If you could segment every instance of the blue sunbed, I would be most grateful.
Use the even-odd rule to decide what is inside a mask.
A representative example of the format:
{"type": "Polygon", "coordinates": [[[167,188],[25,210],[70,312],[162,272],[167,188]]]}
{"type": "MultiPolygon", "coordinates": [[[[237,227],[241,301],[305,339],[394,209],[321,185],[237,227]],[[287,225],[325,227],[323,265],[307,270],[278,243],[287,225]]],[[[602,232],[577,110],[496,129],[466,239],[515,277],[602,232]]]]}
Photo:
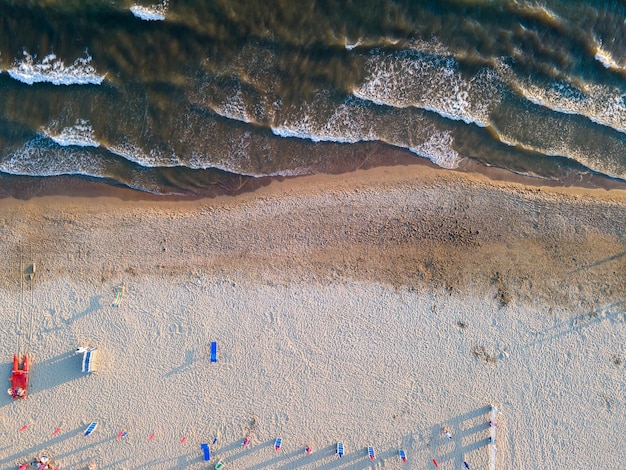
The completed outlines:
{"type": "Polygon", "coordinates": [[[217,344],[216,342],[212,342],[211,345],[211,354],[210,361],[213,362],[217,362],[217,344]]]}
{"type": "Polygon", "coordinates": [[[208,444],[204,443],[205,444],[201,444],[200,446],[203,451],[204,455],[204,461],[210,461],[211,456],[210,455],[210,448],[208,444]]]}
{"type": "Polygon", "coordinates": [[[336,453],[340,458],[343,457],[344,453],[344,447],[343,443],[339,442],[337,444],[337,448],[336,453]]]}

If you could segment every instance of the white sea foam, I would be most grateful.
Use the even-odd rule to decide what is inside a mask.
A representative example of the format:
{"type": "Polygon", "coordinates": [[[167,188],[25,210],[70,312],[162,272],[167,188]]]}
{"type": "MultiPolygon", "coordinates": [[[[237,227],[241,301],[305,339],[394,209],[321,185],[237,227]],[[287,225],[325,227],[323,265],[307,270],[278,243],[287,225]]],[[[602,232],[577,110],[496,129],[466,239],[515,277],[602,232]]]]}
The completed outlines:
{"type": "Polygon", "coordinates": [[[584,91],[575,86],[562,81],[554,81],[551,86],[547,86],[529,81],[516,80],[511,84],[522,97],[535,104],[560,113],[580,115],[596,123],[613,129],[622,133],[626,133],[626,96],[620,89],[606,85],[585,84],[584,91]]]}
{"type": "Polygon", "coordinates": [[[141,148],[130,143],[116,143],[106,145],[108,151],[140,166],[148,168],[155,167],[169,167],[182,166],[181,160],[175,155],[171,153],[166,153],[154,148],[146,152],[141,148]]]}
{"type": "Polygon", "coordinates": [[[86,176],[102,177],[102,168],[98,160],[93,157],[89,150],[73,147],[59,147],[47,137],[42,135],[29,141],[21,148],[11,153],[0,164],[0,171],[10,174],[18,175],[37,176],[80,175],[86,176]]]}
{"type": "Polygon", "coordinates": [[[137,5],[131,6],[130,10],[134,16],[146,21],[164,21],[168,5],[168,0],[162,1],[162,3],[148,7],[137,5]]]}
{"type": "Polygon", "coordinates": [[[217,114],[228,119],[231,119],[246,123],[254,123],[256,120],[248,114],[241,89],[239,86],[234,94],[229,97],[226,102],[215,105],[211,105],[211,109],[217,114]]]}
{"type": "Polygon", "coordinates": [[[357,99],[350,98],[340,105],[334,108],[330,108],[330,103],[324,101],[325,97],[320,95],[316,103],[288,113],[290,117],[279,124],[272,126],[272,132],[276,135],[283,137],[292,137],[311,140],[317,142],[354,143],[358,142],[380,140],[374,128],[376,119],[357,99]]]}
{"type": "Polygon", "coordinates": [[[95,137],[93,129],[87,120],[78,120],[74,126],[63,128],[60,132],[56,133],[50,128],[42,128],[41,132],[59,145],[64,146],[100,147],[100,144],[95,137]]]}
{"type": "MultiPolygon", "coordinates": [[[[29,141],[21,148],[8,155],[0,163],[0,171],[11,175],[32,176],[42,177],[70,175],[102,179],[107,178],[115,178],[114,174],[125,174],[129,171],[120,165],[117,172],[114,168],[112,174],[108,173],[111,168],[111,161],[105,166],[102,161],[94,157],[91,149],[72,146],[60,147],[46,136],[41,135],[29,141]]],[[[134,189],[159,194],[166,194],[161,191],[159,183],[144,174],[133,174],[126,180],[119,180],[118,182],[134,189]]]]}
{"type": "Polygon", "coordinates": [[[116,143],[107,145],[107,150],[114,154],[119,156],[131,162],[138,163],[145,160],[145,156],[143,151],[138,147],[132,144],[128,143],[116,143]]]}
{"type": "Polygon", "coordinates": [[[165,15],[160,11],[152,8],[140,6],[131,6],[130,9],[134,16],[147,21],[161,21],[165,20],[165,15]]]}
{"type": "Polygon", "coordinates": [[[363,82],[353,90],[354,96],[379,104],[400,108],[414,107],[434,112],[448,119],[458,120],[484,127],[490,124],[489,113],[501,100],[502,84],[494,71],[484,68],[472,77],[464,77],[460,71],[458,64],[453,58],[410,51],[397,54],[376,53],[370,58],[366,66],[368,74],[363,82]]]}
{"type": "Polygon", "coordinates": [[[24,59],[21,61],[16,61],[13,67],[7,70],[10,76],[14,79],[30,85],[43,82],[51,83],[55,85],[76,85],[93,84],[97,85],[101,84],[105,77],[96,73],[94,67],[90,65],[92,57],[88,55],[84,58],[77,58],[72,65],[67,66],[53,54],[44,57],[41,62],[36,63],[33,56],[24,51],[24,59]]]}
{"type": "Polygon", "coordinates": [[[270,128],[275,135],[282,137],[289,137],[303,139],[307,139],[316,142],[354,143],[360,142],[366,140],[375,140],[373,139],[365,139],[343,136],[337,133],[320,132],[318,129],[314,129],[305,122],[302,122],[289,125],[280,126],[270,128]]]}
{"type": "Polygon", "coordinates": [[[348,39],[346,37],[345,39],[345,44],[344,46],[346,50],[352,50],[358,46],[362,44],[361,41],[361,39],[358,40],[353,44],[348,43],[348,39]]]}
{"type": "Polygon", "coordinates": [[[427,158],[440,167],[448,169],[453,169],[457,168],[462,158],[453,147],[453,136],[448,132],[434,132],[429,135],[429,139],[418,145],[408,147],[410,151],[420,156],[427,158]]]}
{"type": "Polygon", "coordinates": [[[592,135],[587,139],[577,139],[581,129],[577,122],[564,120],[557,122],[550,119],[539,122],[534,122],[523,119],[509,123],[506,129],[493,129],[500,141],[505,144],[518,149],[551,157],[567,158],[575,161],[596,172],[615,178],[626,179],[626,168],[622,162],[624,150],[624,145],[621,139],[605,136],[601,139],[592,140],[592,135]]]}
{"type": "Polygon", "coordinates": [[[605,68],[622,72],[626,72],[626,67],[617,63],[617,62],[613,57],[611,53],[605,50],[598,46],[594,58],[604,66],[605,68]]]}
{"type": "MultiPolygon", "coordinates": [[[[373,109],[357,99],[352,98],[340,105],[324,123],[317,123],[309,117],[305,117],[296,123],[285,124],[271,128],[274,134],[283,137],[290,137],[310,140],[316,142],[352,143],[371,141],[379,141],[395,147],[404,148],[421,157],[427,158],[440,167],[448,169],[453,169],[458,167],[461,157],[453,147],[453,137],[450,132],[434,129],[427,129],[424,123],[419,121],[413,122],[407,127],[416,129],[417,135],[407,134],[407,128],[406,119],[411,119],[409,115],[399,119],[406,124],[398,127],[390,124],[399,118],[399,116],[387,116],[388,112],[384,108],[379,110],[373,109]]],[[[314,114],[309,112],[306,116],[314,114]]]]}

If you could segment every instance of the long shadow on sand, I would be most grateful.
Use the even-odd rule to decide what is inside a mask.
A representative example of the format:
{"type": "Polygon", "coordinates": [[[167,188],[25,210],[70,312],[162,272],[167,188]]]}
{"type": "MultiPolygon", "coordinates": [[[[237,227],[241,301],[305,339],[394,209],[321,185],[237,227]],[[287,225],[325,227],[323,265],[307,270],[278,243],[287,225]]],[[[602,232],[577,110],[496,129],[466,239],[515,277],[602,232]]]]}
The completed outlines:
{"type": "Polygon", "coordinates": [[[189,348],[185,353],[185,358],[183,363],[179,366],[173,369],[166,373],[163,377],[166,378],[184,371],[190,369],[196,361],[195,356],[195,350],[189,348]]]}
{"type": "MultiPolygon", "coordinates": [[[[57,444],[67,439],[75,436],[82,431],[82,428],[77,428],[54,436],[47,440],[15,454],[8,456],[5,458],[0,460],[0,466],[7,466],[7,468],[14,469],[20,464],[17,463],[29,462],[41,452],[48,448],[57,444]]],[[[53,460],[58,460],[60,456],[56,455],[52,455],[53,460]]]]}
{"type": "Polygon", "coordinates": [[[306,455],[303,450],[295,452],[293,456],[297,455],[302,454],[302,457],[295,462],[290,462],[286,463],[281,466],[276,468],[276,470],[287,470],[300,467],[306,465],[310,465],[323,459],[328,459],[335,455],[336,445],[330,445],[314,452],[310,455],[306,455]]]}
{"type": "Polygon", "coordinates": [[[396,449],[388,449],[381,451],[377,451],[375,460],[370,460],[368,456],[366,447],[357,450],[350,454],[351,458],[346,460],[347,455],[340,459],[339,458],[315,468],[319,470],[333,469],[348,470],[354,470],[383,468],[387,465],[386,460],[394,468],[393,464],[400,465],[401,461],[399,457],[396,449]]]}
{"type": "MultiPolygon", "coordinates": [[[[489,423],[491,407],[485,406],[436,424],[430,427],[428,436],[423,439],[432,456],[440,463],[454,461],[453,468],[464,468],[464,462],[470,460],[469,454],[481,448],[486,448],[489,442],[489,423]],[[449,441],[444,435],[445,430],[449,430],[452,436],[449,441]]],[[[472,468],[477,467],[482,469],[481,462],[470,462],[472,468]]]]}
{"type": "MultiPolygon", "coordinates": [[[[128,459],[129,458],[125,458],[119,460],[115,462],[103,464],[104,465],[97,467],[102,470],[123,468],[125,467],[125,463],[128,459]]],[[[78,468],[87,468],[88,464],[93,460],[91,458],[90,460],[83,462],[83,466],[78,468]]]]}
{"type": "Polygon", "coordinates": [[[77,313],[67,320],[66,319],[66,323],[72,323],[102,308],[102,306],[100,302],[103,296],[102,295],[92,296],[88,307],[82,311],[77,313]]]}
{"type": "Polygon", "coordinates": [[[241,445],[241,441],[235,442],[228,445],[223,448],[217,449],[212,453],[218,461],[221,457],[222,458],[230,463],[236,460],[254,453],[262,449],[268,448],[274,444],[274,440],[269,440],[262,443],[244,448],[241,445]],[[238,448],[242,449],[238,452],[233,454],[225,455],[233,451],[238,448]]]}
{"type": "Polygon", "coordinates": [[[600,260],[587,265],[584,265],[579,267],[572,271],[572,273],[573,273],[584,270],[593,268],[606,263],[609,262],[616,260],[622,257],[626,256],[626,251],[624,251],[614,255],[600,260]]]}
{"type": "Polygon", "coordinates": [[[536,339],[522,346],[524,348],[528,348],[575,332],[579,332],[584,329],[595,325],[603,321],[614,321],[618,315],[626,313],[626,300],[622,300],[586,313],[559,323],[536,334],[536,339]]]}
{"type": "Polygon", "coordinates": [[[300,451],[293,451],[289,453],[278,453],[274,458],[266,460],[260,464],[254,465],[248,468],[248,470],[259,470],[267,468],[273,469],[282,462],[290,460],[300,454],[300,451]]]}
{"type": "MultiPolygon", "coordinates": [[[[12,373],[13,361],[3,364],[0,368],[0,378],[5,377],[8,379],[10,379],[12,373]]],[[[0,403],[0,407],[2,407],[10,404],[14,401],[8,394],[0,390],[0,403]]],[[[10,386],[10,382],[6,381],[7,386],[10,386]]]]}
{"type": "Polygon", "coordinates": [[[40,362],[35,362],[31,367],[29,382],[29,394],[35,394],[44,390],[53,388],[65,383],[73,381],[85,376],[82,372],[82,356],[78,355],[73,350],[40,362]]]}
{"type": "MultiPolygon", "coordinates": [[[[150,462],[132,468],[139,469],[168,468],[172,470],[187,468],[192,465],[195,465],[202,461],[197,452],[184,454],[178,457],[169,459],[157,458],[150,462]]],[[[113,469],[119,467],[111,466],[109,467],[113,469]]],[[[207,468],[213,468],[212,466],[207,468]]],[[[102,467],[105,468],[110,468],[108,467],[102,467]]]]}

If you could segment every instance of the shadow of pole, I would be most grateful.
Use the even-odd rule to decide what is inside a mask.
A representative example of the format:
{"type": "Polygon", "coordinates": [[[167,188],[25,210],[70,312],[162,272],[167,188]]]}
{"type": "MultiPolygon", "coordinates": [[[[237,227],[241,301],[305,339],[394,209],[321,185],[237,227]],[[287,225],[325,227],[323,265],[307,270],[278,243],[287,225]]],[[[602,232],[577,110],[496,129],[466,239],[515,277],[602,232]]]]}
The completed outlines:
{"type": "MultiPolygon", "coordinates": [[[[466,455],[487,446],[489,442],[488,432],[491,406],[485,406],[447,420],[438,424],[431,426],[429,440],[426,444],[431,454],[431,459],[436,459],[438,463],[454,461],[454,468],[464,468],[464,463],[467,459],[466,455]],[[444,435],[447,430],[451,435],[450,440],[444,435]]],[[[477,467],[480,468],[482,462],[478,462],[477,467]]]]}
{"type": "Polygon", "coordinates": [[[250,446],[245,448],[241,447],[241,443],[238,444],[234,443],[225,448],[217,449],[213,453],[217,459],[222,458],[228,463],[232,462],[241,458],[247,456],[260,450],[267,447],[273,446],[275,440],[269,440],[262,443],[258,444],[254,446],[250,446]],[[234,453],[229,454],[231,455],[226,455],[229,448],[231,451],[236,448],[241,448],[240,452],[234,453]]]}
{"type": "Polygon", "coordinates": [[[68,319],[65,323],[72,323],[102,308],[102,306],[100,302],[103,296],[101,294],[96,296],[92,296],[88,307],[82,311],[77,313],[68,319]]]}
{"type": "MultiPolygon", "coordinates": [[[[336,445],[330,445],[314,452],[309,455],[305,453],[303,448],[301,452],[303,454],[302,457],[295,462],[291,462],[283,465],[275,470],[287,470],[307,465],[311,465],[316,463],[323,459],[328,459],[335,456],[336,445]],[[294,464],[298,464],[295,467],[294,464]]],[[[296,456],[299,452],[295,452],[296,456]]]]}
{"type": "Polygon", "coordinates": [[[590,264],[581,266],[577,268],[570,272],[570,274],[593,268],[598,266],[618,259],[626,255],[626,251],[623,251],[612,256],[602,259],[590,264]]]}
{"type": "Polygon", "coordinates": [[[559,323],[537,334],[537,339],[523,345],[522,348],[526,349],[532,346],[556,339],[581,330],[587,328],[604,320],[609,320],[618,316],[617,315],[625,313],[626,309],[619,309],[619,307],[626,305],[626,299],[594,310],[559,323]]]}
{"type": "Polygon", "coordinates": [[[190,368],[196,360],[195,357],[195,350],[189,348],[185,353],[185,357],[183,363],[179,366],[166,373],[163,377],[166,378],[184,371],[190,368]]]}
{"type": "MultiPolygon", "coordinates": [[[[260,470],[264,468],[270,468],[274,469],[277,465],[286,460],[290,460],[303,453],[303,451],[293,451],[289,453],[280,453],[275,457],[259,464],[249,467],[248,470],[260,470]]],[[[293,461],[289,465],[290,468],[297,468],[293,466],[293,461]]]]}

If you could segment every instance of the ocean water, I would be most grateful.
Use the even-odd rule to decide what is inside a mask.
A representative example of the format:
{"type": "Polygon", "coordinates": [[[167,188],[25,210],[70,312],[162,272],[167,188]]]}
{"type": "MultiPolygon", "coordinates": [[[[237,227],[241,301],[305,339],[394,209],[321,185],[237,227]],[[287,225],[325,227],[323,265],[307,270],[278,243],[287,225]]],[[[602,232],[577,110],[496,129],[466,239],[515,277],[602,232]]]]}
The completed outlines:
{"type": "Polygon", "coordinates": [[[173,0],[156,3],[119,0],[0,0],[0,175],[45,178],[68,175],[159,194],[195,194],[231,179],[300,175],[342,168],[342,162],[391,149],[451,170],[469,160],[514,172],[557,181],[586,174],[626,181],[626,3],[622,1],[564,0],[297,0],[173,0]]]}

